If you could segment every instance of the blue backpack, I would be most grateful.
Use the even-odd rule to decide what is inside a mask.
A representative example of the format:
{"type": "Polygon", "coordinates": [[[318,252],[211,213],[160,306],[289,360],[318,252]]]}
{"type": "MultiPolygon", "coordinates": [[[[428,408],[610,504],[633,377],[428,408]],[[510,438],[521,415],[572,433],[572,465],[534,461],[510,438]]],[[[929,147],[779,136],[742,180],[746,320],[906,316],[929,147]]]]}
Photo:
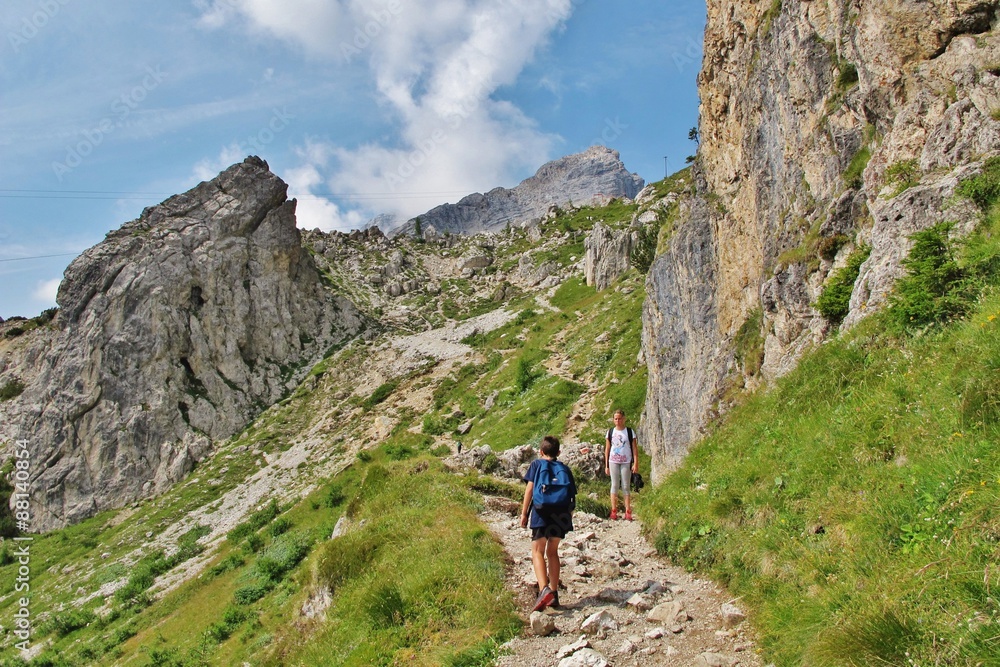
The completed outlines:
{"type": "Polygon", "coordinates": [[[575,488],[570,470],[564,463],[557,461],[550,461],[542,459],[540,468],[536,476],[532,497],[534,507],[541,512],[572,509],[575,504],[575,488]]]}

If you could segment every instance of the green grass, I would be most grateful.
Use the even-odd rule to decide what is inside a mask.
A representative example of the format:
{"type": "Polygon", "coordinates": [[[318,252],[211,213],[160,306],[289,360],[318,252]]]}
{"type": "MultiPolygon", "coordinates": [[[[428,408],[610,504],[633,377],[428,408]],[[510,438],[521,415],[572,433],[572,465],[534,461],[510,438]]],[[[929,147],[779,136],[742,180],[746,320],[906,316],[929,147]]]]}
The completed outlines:
{"type": "Polygon", "coordinates": [[[692,178],[691,179],[692,169],[688,167],[678,171],[671,175],[659,181],[647,184],[652,186],[657,199],[663,198],[672,192],[683,192],[691,186],[692,178]]]}
{"type": "MultiPolygon", "coordinates": [[[[455,369],[441,383],[430,373],[440,368],[432,361],[367,393],[356,393],[345,370],[363,362],[374,346],[358,341],[332,351],[309,372],[308,380],[201,461],[188,478],[161,495],[47,535],[33,537],[32,588],[34,609],[41,611],[34,640],[50,644],[36,664],[183,665],[301,662],[325,665],[345,645],[357,649],[344,664],[374,664],[415,660],[417,664],[486,665],[499,654],[501,643],[522,627],[503,585],[503,559],[498,545],[475,517],[480,492],[492,492],[519,499],[522,488],[475,475],[460,477],[444,473],[430,456],[451,450],[426,427],[445,436],[465,420],[474,423],[464,442],[492,445],[495,450],[537,441],[543,434],[563,435],[575,404],[587,393],[586,383],[597,381],[596,414],[580,436],[601,443],[613,408],[624,407],[635,421],[645,401],[646,369],[638,361],[644,276],[633,269],[600,294],[579,278],[565,280],[550,299],[556,312],[523,295],[505,304],[479,299],[474,308],[504,307],[518,313],[506,326],[468,338],[481,357],[455,369]],[[262,457],[286,450],[307,431],[319,439],[316,457],[340,458],[340,474],[322,481],[304,498],[258,505],[214,548],[202,573],[161,597],[156,586],[199,551],[203,527],[186,536],[180,552],[141,549],[187,513],[209,507],[258,471],[262,457]],[[330,534],[344,515],[364,524],[352,539],[390,544],[409,561],[428,564],[402,572],[391,571],[400,560],[386,551],[358,557],[375,570],[329,576],[344,611],[326,612],[332,622],[304,621],[299,610],[326,573],[332,572],[330,534]],[[395,423],[388,437],[356,456],[346,456],[346,439],[366,437],[348,416],[367,410],[389,414],[395,423]],[[429,387],[434,400],[427,417],[399,404],[404,393],[429,387]],[[79,607],[73,602],[113,581],[127,585],[119,596],[96,597],[79,607]],[[328,428],[310,431],[318,415],[330,415],[328,428]],[[556,354],[561,362],[554,372],[545,366],[556,354]],[[493,395],[496,404],[488,411],[483,404],[493,395]]],[[[617,201],[608,207],[581,209],[542,226],[543,241],[564,246],[550,256],[560,262],[582,252],[582,234],[598,220],[617,228],[627,225],[638,207],[617,201]]],[[[607,515],[606,483],[582,487],[599,495],[583,509],[607,515]]],[[[17,563],[0,553],[0,578],[11,582],[17,563]]],[[[467,280],[444,283],[446,293],[473,293],[467,280]]],[[[9,633],[0,649],[0,665],[13,655],[9,633]]],[[[0,616],[10,617],[16,601],[0,599],[0,616]]],[[[309,459],[298,466],[306,473],[319,462],[309,459]]]]}
{"type": "Polygon", "coordinates": [[[993,293],[971,320],[902,344],[879,334],[876,320],[861,326],[855,334],[825,345],[769,392],[757,394],[733,413],[724,427],[694,448],[681,469],[655,490],[654,538],[661,553],[717,577],[754,608],[766,658],[780,665],[896,664],[902,648],[921,664],[997,664],[1000,648],[995,630],[1000,610],[988,590],[1000,586],[995,563],[1000,554],[1000,454],[996,448],[1000,418],[1000,297],[993,293]]]}
{"type": "MultiPolygon", "coordinates": [[[[644,514],[658,549],[678,562],[718,578],[752,608],[766,659],[778,665],[1000,665],[1000,606],[994,592],[1000,585],[1000,514],[1000,452],[994,444],[1000,439],[1000,294],[998,216],[989,199],[985,224],[954,256],[955,267],[977,277],[981,296],[963,320],[954,315],[897,328],[895,311],[914,293],[903,280],[890,308],[803,358],[798,368],[768,389],[749,396],[713,434],[694,447],[682,467],[653,492],[644,514]]],[[[927,231],[941,243],[916,244],[907,263],[910,278],[941,274],[939,261],[917,261],[943,257],[944,233],[938,227],[927,231]]],[[[944,293],[956,289],[954,281],[937,281],[944,293]]]]}
{"type": "Polygon", "coordinates": [[[855,153],[844,172],[843,177],[845,185],[849,188],[860,188],[863,184],[863,173],[871,157],[871,152],[868,145],[864,145],[855,153]]]}
{"type": "Polygon", "coordinates": [[[570,363],[567,373],[574,379],[589,375],[600,384],[595,401],[601,408],[581,436],[603,444],[603,433],[616,406],[638,416],[645,400],[647,372],[645,366],[636,362],[641,345],[642,274],[631,270],[611,287],[599,293],[580,278],[567,279],[549,301],[559,312],[523,309],[509,324],[486,334],[478,334],[466,341],[487,355],[485,363],[463,366],[435,388],[434,409],[422,418],[423,432],[435,436],[453,431],[463,420],[472,422],[472,431],[461,439],[489,444],[496,452],[524,444],[535,444],[544,434],[563,434],[573,405],[583,396],[587,388],[580,382],[550,374],[542,364],[557,348],[570,363]],[[488,412],[484,406],[487,397],[495,394],[495,406],[488,412]],[[456,406],[463,413],[461,417],[451,416],[456,406]]]}
{"type": "Polygon", "coordinates": [[[297,664],[309,665],[482,664],[470,658],[494,656],[497,645],[521,628],[510,593],[504,589],[502,549],[477,520],[478,496],[458,487],[458,479],[441,470],[436,462],[425,460],[369,467],[359,495],[352,502],[352,517],[364,524],[317,549],[312,586],[329,587],[334,593],[325,623],[286,628],[258,660],[260,665],[297,664]]]}

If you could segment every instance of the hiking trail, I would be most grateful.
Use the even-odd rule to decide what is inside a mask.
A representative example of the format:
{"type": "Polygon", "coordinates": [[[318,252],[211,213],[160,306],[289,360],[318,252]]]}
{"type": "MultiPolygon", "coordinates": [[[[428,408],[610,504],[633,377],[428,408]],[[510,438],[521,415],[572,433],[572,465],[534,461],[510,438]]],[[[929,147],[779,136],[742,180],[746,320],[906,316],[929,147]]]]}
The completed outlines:
{"type": "Polygon", "coordinates": [[[486,497],[483,521],[500,541],[510,558],[506,583],[514,592],[526,624],[523,634],[504,645],[504,653],[494,664],[498,667],[654,666],[659,665],[711,667],[762,667],[751,629],[743,617],[742,606],[714,583],[697,578],[663,560],[642,534],[639,521],[610,521],[581,511],[574,514],[574,529],[560,545],[561,571],[560,606],[535,613],[530,612],[538,592],[530,558],[530,534],[519,523],[520,504],[507,498],[486,497]]]}

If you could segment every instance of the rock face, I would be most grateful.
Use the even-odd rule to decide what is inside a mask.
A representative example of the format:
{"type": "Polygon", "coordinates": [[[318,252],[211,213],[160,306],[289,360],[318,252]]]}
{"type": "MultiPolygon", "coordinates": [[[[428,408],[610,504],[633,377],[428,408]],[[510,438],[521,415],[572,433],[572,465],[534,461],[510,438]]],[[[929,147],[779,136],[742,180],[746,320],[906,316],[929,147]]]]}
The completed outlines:
{"type": "Polygon", "coordinates": [[[41,360],[41,368],[20,399],[20,437],[29,438],[32,454],[33,530],[50,530],[160,491],[181,479],[206,452],[213,440],[235,434],[265,407],[280,399],[329,348],[358,333],[364,325],[352,303],[325,290],[310,255],[303,250],[295,223],[295,202],[286,200],[286,186],[259,158],[251,157],[189,191],[148,209],[81,255],[68,268],[58,294],[60,330],[41,360]]]}
{"type": "Polygon", "coordinates": [[[608,228],[597,222],[585,241],[585,252],[584,269],[586,284],[594,287],[599,291],[603,290],[631,267],[630,254],[636,242],[636,233],[629,229],[617,231],[608,228]]]}
{"type": "Polygon", "coordinates": [[[709,0],[703,66],[699,76],[701,145],[696,163],[698,196],[681,210],[670,248],[651,267],[644,318],[644,351],[651,366],[641,441],[652,451],[654,480],[674,464],[719,407],[725,384],[760,381],[734,362],[734,336],[748,320],[759,321],[764,356],[759,377],[772,378],[793,368],[801,353],[828,335],[830,324],[812,307],[830,270],[844,263],[849,252],[862,243],[872,247],[851,296],[851,311],[842,326],[849,327],[883,303],[910,246],[909,235],[947,217],[965,230],[975,223],[978,211],[952,197],[959,179],[975,173],[982,159],[1000,150],[1000,123],[994,117],[1000,105],[1000,40],[990,28],[1000,1],[966,0],[942,4],[879,0],[873,2],[709,0]],[[910,171],[912,187],[897,174],[910,171]],[[841,247],[831,256],[822,249],[841,247]]]}
{"type": "MultiPolygon", "coordinates": [[[[443,204],[420,216],[422,234],[473,234],[478,232],[503,230],[508,224],[518,226],[540,218],[554,205],[604,203],[611,199],[625,197],[634,198],[644,185],[643,179],[636,174],[628,172],[621,160],[618,152],[601,146],[595,146],[581,153],[565,157],[545,164],[532,176],[511,189],[499,187],[484,194],[477,193],[465,197],[455,204],[443,204]]],[[[393,233],[413,233],[416,219],[412,219],[393,233]]]]}

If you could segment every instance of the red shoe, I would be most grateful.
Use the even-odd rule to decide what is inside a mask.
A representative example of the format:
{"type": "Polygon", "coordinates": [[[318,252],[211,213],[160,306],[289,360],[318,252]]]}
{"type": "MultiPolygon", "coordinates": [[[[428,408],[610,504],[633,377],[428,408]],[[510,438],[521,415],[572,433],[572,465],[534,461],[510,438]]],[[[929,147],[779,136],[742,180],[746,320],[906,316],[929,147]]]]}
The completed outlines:
{"type": "Polygon", "coordinates": [[[632,514],[630,510],[626,510],[625,515],[625,520],[630,521],[634,520],[633,519],[632,514]]]}
{"type": "Polygon", "coordinates": [[[616,509],[612,509],[610,515],[610,520],[617,520],[618,518],[618,513],[616,509]]]}
{"type": "Polygon", "coordinates": [[[541,591],[536,601],[533,611],[542,611],[554,601],[556,596],[550,589],[550,588],[546,586],[541,591]]]}

